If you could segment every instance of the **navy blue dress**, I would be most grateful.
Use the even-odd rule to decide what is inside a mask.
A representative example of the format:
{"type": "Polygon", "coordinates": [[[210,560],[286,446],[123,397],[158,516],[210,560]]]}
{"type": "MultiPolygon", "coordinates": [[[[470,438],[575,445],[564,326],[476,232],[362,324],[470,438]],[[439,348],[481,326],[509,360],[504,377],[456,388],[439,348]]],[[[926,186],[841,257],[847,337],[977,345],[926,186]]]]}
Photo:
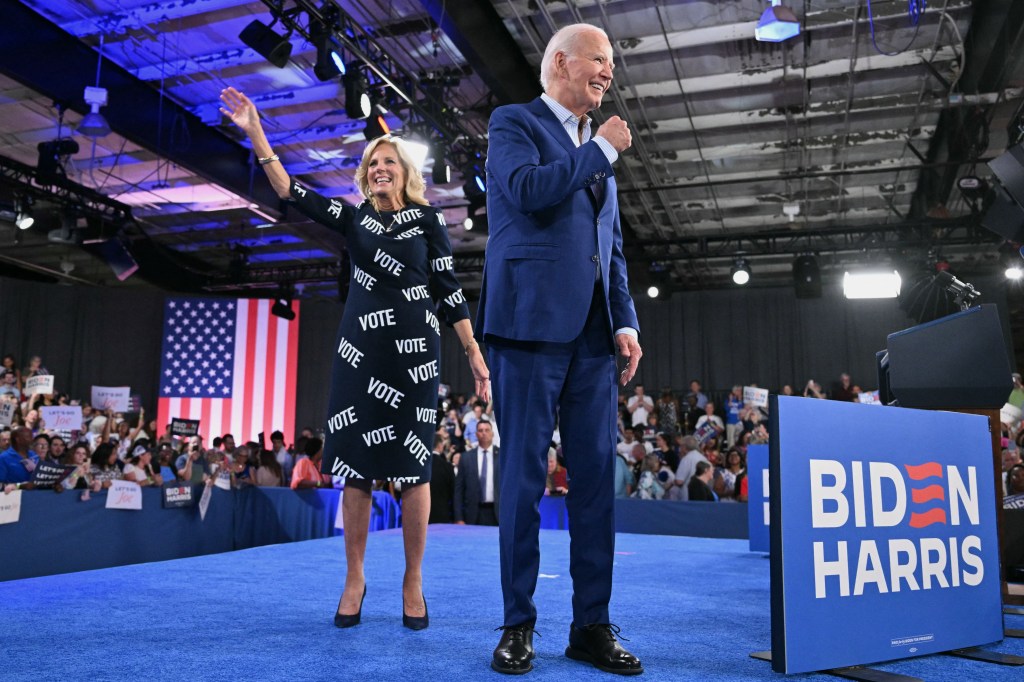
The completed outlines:
{"type": "Polygon", "coordinates": [[[464,294],[454,274],[452,252],[442,211],[429,206],[410,204],[397,213],[378,213],[367,200],[354,207],[323,196],[294,179],[290,193],[301,211],[314,220],[345,235],[352,266],[349,292],[338,336],[333,364],[322,472],[352,478],[415,483],[429,481],[438,402],[440,339],[440,315],[448,325],[470,317],[464,294]]]}

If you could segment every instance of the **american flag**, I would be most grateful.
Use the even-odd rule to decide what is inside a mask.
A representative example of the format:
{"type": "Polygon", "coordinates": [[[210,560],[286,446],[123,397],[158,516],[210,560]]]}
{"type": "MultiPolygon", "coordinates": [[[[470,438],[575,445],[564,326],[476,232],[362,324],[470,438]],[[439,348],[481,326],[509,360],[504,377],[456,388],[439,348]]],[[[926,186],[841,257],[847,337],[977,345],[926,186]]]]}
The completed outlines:
{"type": "Polygon", "coordinates": [[[281,430],[287,439],[294,438],[294,422],[299,318],[299,301],[290,303],[297,316],[290,322],[269,313],[274,301],[253,299],[172,298],[165,301],[158,406],[158,425],[162,428],[174,418],[200,419],[199,431],[208,445],[213,437],[231,433],[238,444],[257,439],[258,434],[281,430]]]}

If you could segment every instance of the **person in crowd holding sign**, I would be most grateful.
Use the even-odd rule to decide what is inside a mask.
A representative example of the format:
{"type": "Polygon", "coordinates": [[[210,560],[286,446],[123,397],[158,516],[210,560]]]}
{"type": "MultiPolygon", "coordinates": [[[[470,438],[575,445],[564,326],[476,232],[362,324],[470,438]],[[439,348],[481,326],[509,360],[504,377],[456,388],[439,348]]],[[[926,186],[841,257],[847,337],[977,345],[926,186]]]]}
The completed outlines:
{"type": "Polygon", "coordinates": [[[32,440],[32,431],[26,427],[20,427],[13,430],[11,436],[11,446],[0,454],[0,484],[4,484],[4,491],[9,492],[15,489],[29,489],[33,487],[31,480],[32,475],[39,463],[38,455],[31,450],[32,440]]]}
{"type": "Polygon", "coordinates": [[[51,374],[42,364],[41,356],[32,356],[29,362],[29,366],[22,371],[22,380],[26,381],[31,378],[37,376],[47,376],[51,374]]]}
{"type": "Polygon", "coordinates": [[[711,424],[715,431],[718,437],[725,433],[725,426],[722,420],[715,412],[715,403],[711,401],[706,401],[704,408],[704,414],[697,421],[695,425],[695,430],[699,431],[704,424],[711,424]]]}
{"type": "Polygon", "coordinates": [[[290,177],[269,145],[254,103],[233,87],[222,91],[223,112],[247,134],[273,188],[282,199],[292,198],[307,216],[344,235],[352,262],[351,285],[342,320],[333,372],[323,472],[347,478],[342,502],[347,566],[345,585],[336,613],[335,626],[346,627],[358,624],[366,584],[363,568],[374,480],[402,480],[403,532],[406,538],[406,569],[403,585],[403,623],[417,630],[428,625],[427,611],[422,589],[422,562],[429,511],[430,450],[439,384],[440,324],[436,311],[439,301],[442,318],[453,325],[466,353],[479,393],[487,399],[488,369],[473,335],[464,294],[454,274],[454,264],[443,212],[426,204],[423,178],[400,140],[386,135],[369,142],[354,175],[365,200],[354,206],[326,198],[307,185],[290,177]]]}

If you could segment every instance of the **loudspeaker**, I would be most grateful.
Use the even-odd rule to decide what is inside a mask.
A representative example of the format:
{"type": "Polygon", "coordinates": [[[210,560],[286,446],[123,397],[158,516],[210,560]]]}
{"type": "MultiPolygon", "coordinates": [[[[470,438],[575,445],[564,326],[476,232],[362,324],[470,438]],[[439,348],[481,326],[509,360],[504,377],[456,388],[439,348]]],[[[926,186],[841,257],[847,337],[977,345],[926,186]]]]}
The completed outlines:
{"type": "Polygon", "coordinates": [[[1024,243],[1024,211],[1002,187],[996,186],[990,190],[987,202],[989,206],[981,222],[982,226],[998,234],[1008,240],[1018,243],[1024,243]]]}
{"type": "Polygon", "coordinates": [[[988,165],[1005,189],[1019,205],[1024,206],[1024,145],[1016,145],[995,159],[989,162],[988,165]]]}
{"type": "Polygon", "coordinates": [[[811,255],[797,256],[793,263],[793,280],[796,297],[801,299],[820,298],[822,294],[820,271],[817,259],[811,255]]]}

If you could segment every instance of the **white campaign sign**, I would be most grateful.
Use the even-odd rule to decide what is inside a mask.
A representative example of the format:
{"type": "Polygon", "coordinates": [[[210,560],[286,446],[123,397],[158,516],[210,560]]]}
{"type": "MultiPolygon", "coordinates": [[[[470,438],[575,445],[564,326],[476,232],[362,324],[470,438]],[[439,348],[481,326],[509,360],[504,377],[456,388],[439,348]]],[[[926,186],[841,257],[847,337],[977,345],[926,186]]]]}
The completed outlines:
{"type": "Polygon", "coordinates": [[[15,490],[8,494],[0,493],[0,524],[17,523],[20,519],[20,515],[22,495],[22,490],[15,490]]]}
{"type": "Polygon", "coordinates": [[[27,379],[23,393],[27,396],[39,394],[48,394],[53,393],[54,385],[54,375],[45,375],[43,376],[35,376],[27,379]]]}
{"type": "Polygon", "coordinates": [[[135,482],[122,480],[114,480],[108,490],[108,494],[106,504],[106,509],[115,509],[138,510],[142,510],[142,495],[141,486],[135,482]]]}
{"type": "Polygon", "coordinates": [[[57,432],[66,437],[70,437],[71,431],[82,430],[82,412],[80,406],[45,406],[40,409],[40,414],[46,429],[57,432]]]}
{"type": "Polygon", "coordinates": [[[127,412],[129,409],[130,391],[130,387],[126,386],[122,387],[114,387],[92,386],[91,393],[91,401],[94,408],[101,410],[112,409],[116,412],[127,412]]]}
{"type": "Polygon", "coordinates": [[[11,400],[0,400],[0,426],[10,426],[13,419],[13,416],[18,406],[17,401],[11,400]]]}
{"type": "Polygon", "coordinates": [[[769,390],[750,386],[743,386],[743,399],[746,404],[758,407],[768,407],[769,390]]]}

